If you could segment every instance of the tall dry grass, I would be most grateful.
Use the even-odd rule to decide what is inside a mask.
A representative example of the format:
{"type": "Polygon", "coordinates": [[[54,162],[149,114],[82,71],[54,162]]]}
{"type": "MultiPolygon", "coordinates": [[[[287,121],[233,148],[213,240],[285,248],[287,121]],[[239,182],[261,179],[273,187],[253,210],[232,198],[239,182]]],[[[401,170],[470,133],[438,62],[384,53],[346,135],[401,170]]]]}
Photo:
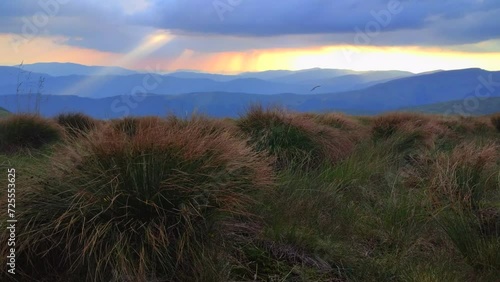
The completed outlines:
{"type": "Polygon", "coordinates": [[[342,113],[328,113],[324,114],[302,114],[311,118],[320,124],[328,126],[339,130],[343,132],[343,134],[352,140],[357,143],[363,140],[369,136],[369,128],[357,120],[346,115],[342,113]]]}
{"type": "Polygon", "coordinates": [[[478,208],[479,202],[487,190],[496,188],[497,161],[499,157],[497,144],[491,144],[481,147],[473,142],[467,142],[459,145],[452,150],[451,154],[441,153],[437,155],[430,167],[430,180],[428,190],[433,203],[437,206],[441,207],[448,206],[460,210],[464,208],[478,208]]]}
{"type": "Polygon", "coordinates": [[[258,151],[269,152],[272,156],[276,157],[276,164],[277,168],[291,167],[313,168],[325,162],[334,163],[348,156],[355,146],[354,141],[349,138],[339,130],[334,128],[319,124],[308,116],[295,114],[276,109],[264,109],[260,106],[252,106],[244,117],[237,121],[237,125],[244,134],[249,137],[251,145],[258,151]]]}
{"type": "Polygon", "coordinates": [[[65,114],[60,114],[55,117],[55,121],[60,125],[65,128],[66,131],[72,136],[77,136],[88,132],[94,129],[98,126],[99,122],[91,117],[86,115],[82,113],[63,113],[65,114]]]}
{"type": "Polygon", "coordinates": [[[372,135],[375,140],[397,139],[396,147],[404,150],[408,148],[422,147],[429,149],[434,148],[439,140],[446,139],[453,139],[452,132],[446,125],[442,124],[439,117],[414,113],[388,113],[373,118],[372,123],[372,135]]]}
{"type": "Polygon", "coordinates": [[[0,152],[6,153],[10,153],[25,149],[36,149],[48,144],[56,142],[60,140],[64,137],[64,130],[59,125],[52,121],[48,120],[36,115],[26,114],[14,114],[0,120],[0,152]]]}
{"type": "MultiPolygon", "coordinates": [[[[251,150],[244,141],[232,136],[227,130],[206,120],[187,121],[183,126],[163,120],[137,119],[132,135],[113,124],[90,133],[58,152],[49,164],[52,168],[46,176],[20,191],[18,197],[24,199],[16,219],[25,223],[17,230],[20,239],[17,251],[21,273],[28,279],[68,279],[65,281],[99,281],[114,280],[148,281],[153,279],[210,281],[224,274],[230,242],[225,242],[227,223],[242,217],[251,220],[247,207],[252,201],[252,194],[273,185],[274,180],[270,159],[251,150]]],[[[6,245],[2,245],[1,254],[6,252],[6,245]]]]}
{"type": "Polygon", "coordinates": [[[500,132],[500,114],[497,114],[491,117],[491,122],[498,132],[500,132]]]}

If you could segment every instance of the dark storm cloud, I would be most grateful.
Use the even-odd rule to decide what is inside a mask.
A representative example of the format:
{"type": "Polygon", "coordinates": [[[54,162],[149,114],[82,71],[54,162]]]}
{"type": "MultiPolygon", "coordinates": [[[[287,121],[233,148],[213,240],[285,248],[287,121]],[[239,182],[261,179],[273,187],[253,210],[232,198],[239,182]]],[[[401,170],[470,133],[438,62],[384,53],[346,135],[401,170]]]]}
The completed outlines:
{"type": "Polygon", "coordinates": [[[298,48],[314,45],[337,44],[356,44],[355,39],[359,32],[366,33],[367,26],[373,28],[374,22],[379,24],[380,31],[368,43],[372,45],[447,45],[473,43],[500,38],[500,1],[496,0],[357,0],[291,0],[285,1],[249,0],[151,0],[147,9],[134,12],[127,11],[136,1],[129,0],[125,1],[113,0],[104,1],[92,0],[85,1],[69,0],[21,0],[17,1],[3,1],[0,5],[0,33],[10,33],[21,35],[27,20],[33,22],[33,16],[38,13],[50,14],[46,3],[62,3],[36,36],[64,36],[70,45],[106,51],[125,52],[137,45],[143,37],[156,29],[169,30],[177,36],[166,50],[178,52],[186,48],[209,51],[223,51],[294,46],[298,48]],[[390,6],[398,13],[391,12],[390,6]]]}
{"type": "Polygon", "coordinates": [[[156,1],[150,10],[141,15],[136,15],[136,20],[144,24],[166,29],[173,29],[179,32],[196,33],[207,33],[244,36],[269,36],[299,34],[331,34],[354,33],[357,27],[363,31],[367,23],[376,19],[374,14],[385,15],[391,2],[400,3],[397,10],[402,12],[392,14],[388,25],[383,28],[382,32],[399,31],[412,31],[422,29],[430,29],[431,33],[442,36],[450,35],[449,41],[456,43],[467,43],[500,37],[499,19],[500,13],[500,0],[445,0],[441,1],[427,0],[420,1],[362,0],[301,0],[279,1],[255,0],[191,0],[189,1],[156,1]],[[462,29],[457,31],[454,27],[462,29]]]}
{"type": "Polygon", "coordinates": [[[123,8],[117,0],[107,2],[91,0],[87,1],[67,0],[19,0],[0,3],[0,33],[6,33],[15,34],[19,40],[48,36],[62,36],[66,38],[66,44],[80,47],[113,52],[126,52],[135,47],[147,33],[152,31],[156,28],[138,25],[131,25],[123,8]]]}

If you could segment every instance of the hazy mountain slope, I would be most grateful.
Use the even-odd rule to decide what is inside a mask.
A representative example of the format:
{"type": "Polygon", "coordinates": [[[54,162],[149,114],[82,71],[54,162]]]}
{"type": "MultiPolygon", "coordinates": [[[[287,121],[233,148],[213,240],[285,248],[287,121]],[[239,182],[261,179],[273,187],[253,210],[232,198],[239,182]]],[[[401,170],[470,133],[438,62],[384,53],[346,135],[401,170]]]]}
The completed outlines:
{"type": "Polygon", "coordinates": [[[321,87],[316,89],[331,89],[333,86],[337,92],[356,90],[362,89],[381,83],[405,77],[413,76],[415,74],[408,72],[386,72],[382,71],[380,72],[370,72],[359,74],[353,74],[336,77],[325,79],[318,79],[308,80],[303,82],[304,84],[317,85],[321,87]]]}
{"type": "MultiPolygon", "coordinates": [[[[9,85],[14,88],[9,90],[10,93],[15,93],[16,86],[18,82],[26,85],[33,84],[38,81],[39,77],[51,77],[48,75],[43,73],[31,72],[17,68],[19,67],[0,66],[0,89],[9,89],[5,86],[9,85]]],[[[0,92],[0,96],[5,93],[0,92]]]]}
{"type": "Polygon", "coordinates": [[[295,71],[271,71],[247,73],[236,75],[224,75],[185,71],[172,73],[168,75],[137,73],[126,75],[130,71],[119,68],[92,67],[73,64],[42,63],[23,66],[23,71],[16,67],[0,67],[0,95],[7,95],[19,92],[23,93],[36,92],[39,77],[44,77],[43,94],[60,95],[76,95],[95,98],[129,94],[139,91],[170,95],[197,92],[240,92],[260,94],[277,94],[284,93],[311,94],[311,89],[318,85],[322,86],[315,89],[313,94],[321,94],[362,89],[388,79],[411,75],[411,73],[394,71],[357,72],[346,70],[324,69],[314,69],[295,71]],[[50,74],[30,72],[26,69],[46,71],[50,74]],[[107,75],[83,75],[70,73],[101,74],[107,75]],[[24,88],[18,91],[18,83],[23,84],[24,88]],[[112,75],[110,74],[124,72],[120,75],[112,75]],[[64,73],[68,75],[59,75],[64,73]]]}
{"type": "MultiPolygon", "coordinates": [[[[307,83],[284,83],[252,78],[244,78],[228,79],[231,77],[204,74],[200,77],[186,73],[179,74],[157,75],[138,74],[123,76],[112,75],[102,76],[83,76],[79,75],[61,76],[50,76],[42,74],[32,74],[30,80],[25,76],[20,79],[25,85],[37,83],[39,76],[45,77],[43,93],[54,95],[75,95],[95,98],[131,94],[135,91],[145,91],[158,94],[171,95],[196,92],[242,92],[260,94],[274,94],[287,93],[310,94],[313,87],[317,85],[315,81],[307,83]],[[207,77],[214,77],[216,81],[207,77]]],[[[314,94],[330,93],[363,88],[369,85],[359,84],[368,80],[360,76],[340,78],[333,83],[323,85],[315,90],[314,94]]],[[[0,95],[16,94],[18,68],[8,68],[9,73],[5,75],[0,74],[0,95]]]]}
{"type": "Polygon", "coordinates": [[[408,108],[404,108],[401,110],[408,110],[426,113],[430,113],[443,114],[447,113],[454,114],[460,114],[463,112],[468,115],[487,115],[495,113],[500,113],[500,97],[494,97],[482,100],[477,99],[477,103],[471,103],[469,107],[464,100],[458,100],[447,102],[427,105],[416,107],[408,108]]]}
{"type": "Polygon", "coordinates": [[[174,72],[167,74],[168,76],[180,78],[190,78],[188,79],[199,78],[210,79],[216,81],[223,82],[232,80],[240,78],[243,78],[243,76],[236,75],[232,75],[214,74],[201,72],[179,71],[175,72],[174,72]]]}
{"type": "MultiPolygon", "coordinates": [[[[237,76],[229,76],[206,74],[186,73],[177,73],[166,75],[150,75],[146,74],[94,76],[71,75],[67,76],[52,76],[40,73],[32,73],[29,78],[27,71],[18,80],[19,68],[3,67],[0,71],[0,95],[16,94],[18,81],[22,82],[27,87],[22,93],[29,93],[29,86],[34,90],[39,77],[44,77],[43,93],[54,95],[76,95],[95,98],[131,94],[135,91],[141,91],[141,86],[143,91],[159,94],[166,94],[170,95],[197,92],[242,92],[260,94],[272,94],[287,93],[310,94],[313,87],[317,85],[317,81],[310,81],[306,83],[286,83],[270,81],[257,78],[241,78],[237,76]]],[[[331,93],[364,88],[371,85],[365,83],[371,79],[362,74],[336,78],[330,83],[325,83],[321,87],[314,90],[314,94],[331,93]]]]}
{"type": "Polygon", "coordinates": [[[381,82],[385,80],[391,80],[393,79],[407,77],[415,75],[414,73],[401,71],[371,71],[367,72],[362,72],[344,75],[339,76],[335,76],[324,78],[315,78],[304,80],[300,80],[300,83],[315,84],[324,86],[329,85],[340,85],[345,84],[352,85],[363,84],[371,82],[381,82]]]}
{"type": "MultiPolygon", "coordinates": [[[[490,72],[479,69],[467,69],[461,70],[447,71],[398,79],[372,86],[361,90],[339,93],[317,95],[323,101],[333,103],[340,103],[352,108],[375,110],[383,111],[396,109],[404,107],[411,107],[435,103],[451,101],[465,98],[469,93],[473,93],[478,86],[482,85],[479,77],[489,80],[490,76],[493,81],[500,82],[500,71],[496,72],[490,72]]],[[[496,88],[494,93],[490,93],[491,97],[500,96],[500,88],[496,88]]]]}
{"type": "Polygon", "coordinates": [[[244,72],[237,75],[241,77],[242,78],[256,78],[266,80],[271,80],[286,76],[300,71],[282,70],[267,70],[269,71],[253,72],[244,72]]]}
{"type": "Polygon", "coordinates": [[[286,71],[282,70],[258,72],[250,72],[233,75],[228,75],[214,74],[199,72],[188,72],[190,71],[168,73],[168,76],[183,78],[204,78],[222,82],[227,82],[232,80],[245,78],[258,79],[274,82],[298,85],[305,85],[312,87],[319,85],[323,86],[322,92],[328,87],[329,91],[343,91],[363,88],[378,83],[388,80],[410,76],[415,74],[410,72],[398,71],[378,71],[360,72],[348,70],[324,69],[317,68],[313,69],[294,71],[286,71]]]}
{"type": "Polygon", "coordinates": [[[137,74],[138,72],[131,70],[119,67],[93,66],[87,66],[78,64],[70,63],[36,63],[34,64],[27,64],[22,67],[26,70],[35,72],[44,73],[53,76],[83,75],[128,75],[137,74]]]}
{"type": "Polygon", "coordinates": [[[286,83],[308,83],[305,81],[328,79],[341,76],[352,74],[357,74],[357,72],[352,70],[332,69],[328,69],[314,68],[312,69],[302,70],[298,71],[282,76],[271,79],[272,81],[286,83]]]}
{"type": "MultiPolygon", "coordinates": [[[[244,92],[262,94],[273,94],[287,92],[307,93],[310,89],[309,86],[278,83],[258,79],[246,78],[242,78],[224,82],[216,81],[204,78],[181,78],[169,76],[157,76],[141,74],[124,76],[80,76],[74,75],[70,76],[50,77],[45,78],[43,93],[55,95],[74,95],[97,98],[102,97],[108,97],[118,95],[130,95],[137,91],[144,91],[144,88],[148,92],[171,95],[203,91],[210,92],[218,91],[237,92],[244,92]]],[[[12,78],[0,85],[0,95],[7,95],[15,93],[16,85],[15,80],[12,78]]]]}
{"type": "MultiPolygon", "coordinates": [[[[320,111],[325,110],[341,109],[351,113],[359,112],[355,109],[351,110],[338,105],[329,105],[310,96],[293,94],[261,95],[244,93],[211,92],[213,93],[195,93],[179,95],[151,95],[144,97],[118,96],[97,99],[74,96],[52,95],[44,96],[40,105],[41,114],[45,116],[53,116],[63,112],[83,112],[97,118],[114,118],[129,115],[137,115],[141,116],[152,115],[164,115],[170,113],[182,116],[196,112],[216,117],[236,117],[253,103],[259,103],[265,106],[270,105],[277,105],[299,111],[313,109],[320,111]]],[[[0,98],[1,103],[10,111],[16,111],[18,100],[21,105],[21,111],[34,108],[34,101],[26,96],[7,95],[0,98]]]]}
{"type": "MultiPolygon", "coordinates": [[[[185,115],[196,111],[218,117],[232,117],[236,116],[252,103],[260,103],[264,105],[279,105],[291,109],[304,112],[341,111],[353,114],[375,114],[383,112],[416,107],[435,103],[459,100],[470,96],[481,83],[478,77],[500,81],[500,72],[489,72],[478,69],[442,72],[399,79],[375,85],[365,89],[339,93],[302,95],[289,93],[270,95],[262,95],[229,91],[200,91],[196,93],[177,95],[150,95],[146,97],[137,97],[127,96],[98,99],[92,99],[73,96],[48,96],[41,105],[42,114],[51,116],[65,111],[81,111],[100,118],[106,118],[117,117],[129,114],[136,115],[163,115],[169,112],[179,115],[185,115]]],[[[248,89],[262,81],[255,79],[240,79],[224,83],[227,89],[248,89]],[[246,83],[248,88],[237,88],[246,83]]],[[[0,98],[6,109],[12,111],[16,110],[16,95],[9,95],[0,98]]],[[[188,79],[188,81],[199,81],[196,85],[202,89],[207,89],[206,85],[221,83],[206,79],[188,79]]],[[[114,78],[127,87],[134,87],[126,78],[118,76],[114,78]]],[[[117,83],[106,82],[103,88],[116,93],[116,89],[111,88],[117,83]]],[[[500,87],[488,95],[492,97],[500,97],[500,87]]],[[[20,105],[30,105],[28,97],[22,96],[20,105]]],[[[167,78],[168,85],[172,86],[179,78],[167,78]]],[[[273,83],[265,81],[268,85],[269,89],[273,89],[273,83]]],[[[179,88],[186,87],[187,83],[180,83],[179,88]]]]}

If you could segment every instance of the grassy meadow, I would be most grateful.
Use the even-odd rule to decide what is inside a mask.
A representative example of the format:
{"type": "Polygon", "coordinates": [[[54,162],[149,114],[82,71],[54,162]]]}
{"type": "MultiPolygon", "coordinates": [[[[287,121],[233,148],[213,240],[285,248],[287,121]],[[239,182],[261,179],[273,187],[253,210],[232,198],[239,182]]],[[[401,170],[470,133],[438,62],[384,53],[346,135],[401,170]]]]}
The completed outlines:
{"type": "Polygon", "coordinates": [[[238,119],[215,119],[199,116],[183,119],[172,117],[147,117],[102,121],[80,114],[63,114],[51,119],[25,114],[0,117],[1,208],[7,207],[7,168],[16,169],[16,275],[6,273],[7,253],[6,210],[0,213],[1,282],[14,278],[20,281],[497,281],[500,276],[500,115],[477,117],[459,117],[405,113],[392,113],[371,117],[348,116],[339,113],[313,114],[294,113],[254,106],[238,119]]]}
{"type": "Polygon", "coordinates": [[[9,113],[8,111],[1,107],[0,108],[0,117],[4,117],[8,115],[9,113]]]}

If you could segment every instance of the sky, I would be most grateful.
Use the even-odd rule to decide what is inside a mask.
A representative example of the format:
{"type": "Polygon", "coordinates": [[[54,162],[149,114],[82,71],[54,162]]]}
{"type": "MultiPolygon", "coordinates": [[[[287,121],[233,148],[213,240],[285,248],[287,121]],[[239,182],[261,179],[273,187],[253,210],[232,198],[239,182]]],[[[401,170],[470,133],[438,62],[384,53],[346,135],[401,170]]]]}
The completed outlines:
{"type": "Polygon", "coordinates": [[[161,71],[192,70],[216,73],[233,73],[282,69],[296,70],[316,67],[359,70],[402,70],[414,72],[468,68],[481,68],[500,71],[500,1],[495,0],[275,0],[88,0],[18,0],[0,2],[0,65],[14,65],[41,62],[69,62],[90,65],[119,66],[132,69],[161,71]]]}

